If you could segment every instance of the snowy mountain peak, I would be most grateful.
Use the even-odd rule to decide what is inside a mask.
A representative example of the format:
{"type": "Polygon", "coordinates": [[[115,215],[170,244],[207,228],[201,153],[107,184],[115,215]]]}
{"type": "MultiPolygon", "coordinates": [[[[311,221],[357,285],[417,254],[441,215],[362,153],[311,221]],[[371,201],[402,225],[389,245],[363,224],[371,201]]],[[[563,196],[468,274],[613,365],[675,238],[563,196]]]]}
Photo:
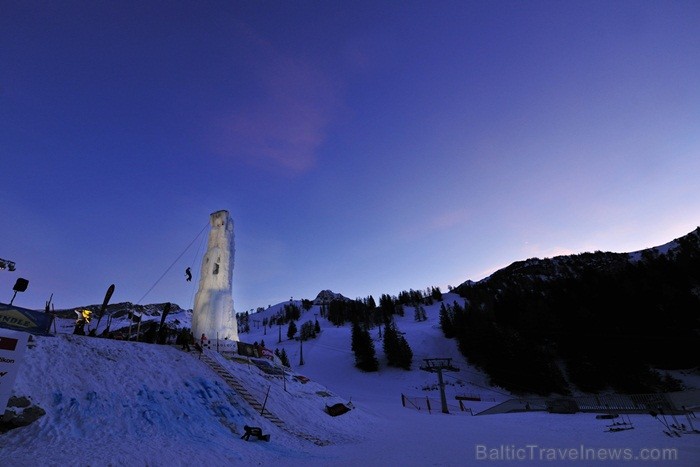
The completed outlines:
{"type": "Polygon", "coordinates": [[[315,305],[321,305],[325,303],[328,303],[333,300],[340,300],[349,301],[349,298],[345,297],[341,294],[332,292],[331,290],[322,290],[317,296],[313,303],[315,305]]]}

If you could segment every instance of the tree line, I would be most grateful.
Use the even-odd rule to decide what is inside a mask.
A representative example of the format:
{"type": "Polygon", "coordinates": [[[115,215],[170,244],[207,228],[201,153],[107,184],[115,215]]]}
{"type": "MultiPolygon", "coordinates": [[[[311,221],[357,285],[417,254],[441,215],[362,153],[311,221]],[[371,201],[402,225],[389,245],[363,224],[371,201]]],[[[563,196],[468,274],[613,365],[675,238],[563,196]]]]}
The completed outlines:
{"type": "Polygon", "coordinates": [[[700,265],[700,228],[689,235],[677,240],[679,247],[668,254],[646,249],[638,260],[630,261],[626,254],[596,252],[544,260],[532,260],[516,263],[495,274],[487,281],[466,284],[455,289],[469,303],[466,307],[456,304],[441,306],[440,321],[445,336],[456,338],[462,353],[473,363],[486,371],[493,383],[516,392],[568,393],[573,385],[582,391],[595,392],[610,389],[628,393],[649,392],[681,389],[680,383],[663,370],[695,367],[700,365],[700,265]]]}

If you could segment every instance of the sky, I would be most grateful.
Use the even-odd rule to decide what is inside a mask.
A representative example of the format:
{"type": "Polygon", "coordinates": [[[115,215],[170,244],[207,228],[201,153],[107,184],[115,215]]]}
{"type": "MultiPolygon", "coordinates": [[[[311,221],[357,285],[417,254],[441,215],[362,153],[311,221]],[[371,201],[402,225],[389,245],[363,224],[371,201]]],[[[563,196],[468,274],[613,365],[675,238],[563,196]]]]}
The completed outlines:
{"type": "MultiPolygon", "coordinates": [[[[416,322],[410,312],[394,318],[414,352],[412,371],[388,367],[380,342],[375,342],[380,371],[367,374],[354,368],[354,356],[350,348],[351,326],[336,327],[321,318],[322,333],[303,343],[304,366],[299,365],[300,343],[286,338],[278,344],[276,336],[254,327],[244,341],[266,341],[268,348],[283,348],[292,366],[285,371],[285,379],[268,375],[249,360],[219,354],[213,349],[204,349],[205,359],[176,347],[73,335],[73,320],[58,318],[56,336],[36,336],[21,360],[14,351],[0,349],[0,355],[15,361],[16,377],[8,390],[47,411],[36,423],[0,435],[0,452],[17,467],[45,465],[186,466],[195,464],[209,466],[404,466],[408,467],[473,465],[490,452],[497,465],[561,465],[664,465],[696,467],[700,459],[700,445],[697,434],[664,435],[672,423],[700,429],[700,420],[677,415],[654,418],[645,413],[598,421],[593,413],[548,414],[541,398],[528,398],[532,411],[475,416],[461,410],[456,395],[468,395],[481,401],[465,400],[462,405],[477,414],[509,399],[501,408],[522,410],[526,400],[486,384],[487,377],[465,361],[454,339],[445,339],[439,326],[439,303],[426,305],[427,321],[416,322]],[[436,374],[418,369],[423,358],[451,358],[451,362],[460,372],[445,371],[443,377],[449,415],[442,414],[436,374]],[[260,427],[271,441],[241,440],[246,425],[260,427]],[[351,403],[354,409],[335,418],[325,414],[325,406],[351,403]],[[251,399],[265,405],[265,411],[283,422],[287,430],[280,429],[251,405],[251,399]],[[247,401],[221,377],[227,373],[247,390],[247,401]],[[608,428],[622,428],[621,422],[630,422],[635,429],[609,433],[608,428]],[[291,433],[304,433],[323,446],[319,446],[291,433]],[[208,367],[209,358],[219,364],[218,374],[208,367]],[[80,364],[67,356],[80,355],[80,364]],[[509,457],[503,456],[503,448],[510,449],[509,457]]],[[[672,394],[673,405],[684,405],[698,412],[698,390],[672,394]]],[[[169,314],[168,320],[189,328],[189,312],[169,314]]],[[[690,388],[696,388],[700,376],[677,371],[690,388]]],[[[0,335],[26,341],[28,334],[0,329],[0,335]]],[[[313,321],[319,306],[303,313],[298,323],[313,321]]],[[[282,307],[273,307],[259,315],[267,318],[282,307]]],[[[111,330],[126,323],[115,317],[111,330]]],[[[22,409],[14,407],[7,409],[18,414],[22,409]]],[[[445,300],[457,300],[456,296],[445,295],[445,300]]]]}
{"type": "Polygon", "coordinates": [[[169,301],[192,308],[197,281],[185,283],[184,268],[198,270],[202,254],[198,249],[211,212],[228,209],[235,223],[234,307],[240,312],[295,298],[313,298],[324,288],[355,298],[479,280],[516,260],[598,250],[624,252],[663,244],[700,226],[700,8],[695,1],[620,1],[614,2],[406,1],[49,2],[0,0],[0,258],[16,262],[16,272],[0,271],[0,301],[10,302],[16,277],[29,279],[29,286],[13,303],[40,309],[52,293],[56,309],[100,303],[109,284],[117,286],[112,300],[145,304],[169,301]]]}

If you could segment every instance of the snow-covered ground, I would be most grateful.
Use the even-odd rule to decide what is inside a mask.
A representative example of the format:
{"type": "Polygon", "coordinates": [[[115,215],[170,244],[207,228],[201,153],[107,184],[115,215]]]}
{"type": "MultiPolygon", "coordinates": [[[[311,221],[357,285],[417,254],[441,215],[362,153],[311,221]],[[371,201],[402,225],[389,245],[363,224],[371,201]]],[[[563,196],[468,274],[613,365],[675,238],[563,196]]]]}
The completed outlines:
{"type": "MultiPolygon", "coordinates": [[[[438,304],[426,308],[428,321],[414,322],[412,308],[396,322],[414,351],[414,368],[411,372],[386,367],[376,329],[372,332],[381,367],[378,373],[361,373],[354,368],[349,327],[335,327],[321,318],[322,333],[315,339],[303,343],[304,366],[299,365],[300,342],[286,339],[286,328],[282,329],[283,342],[278,343],[278,328],[254,328],[240,339],[249,342],[264,340],[268,348],[285,348],[292,365],[292,374],[283,378],[267,374],[246,361],[225,358],[212,351],[206,352],[243,383],[256,399],[263,403],[267,394],[266,408],[293,430],[330,443],[322,447],[285,431],[262,417],[193,352],[188,353],[174,347],[61,334],[73,330],[69,322],[59,324],[57,337],[36,337],[36,344],[28,350],[12,394],[29,397],[47,413],[32,425],[0,434],[0,466],[77,465],[175,466],[180,465],[390,465],[394,466],[469,465],[477,461],[514,465],[523,463],[559,465],[568,461],[575,464],[640,465],[646,459],[659,465],[700,466],[700,435],[665,436],[661,422],[648,415],[632,415],[633,431],[605,432],[607,420],[597,420],[594,414],[557,415],[540,412],[479,416],[460,411],[454,395],[473,394],[492,401],[470,403],[475,413],[509,397],[502,390],[489,388],[485,377],[468,365],[458,353],[455,342],[444,339],[438,325],[438,304]],[[449,357],[461,371],[446,374],[449,414],[440,414],[436,375],[418,369],[423,358],[449,357]],[[245,425],[258,426],[271,435],[270,442],[240,439],[245,425]],[[401,406],[401,393],[417,402],[428,397],[437,411],[417,410],[401,406]],[[324,407],[339,402],[351,402],[355,409],[335,418],[325,413],[324,407]],[[655,459],[662,456],[674,456],[674,461],[655,459]]],[[[314,319],[315,307],[302,315],[300,323],[314,319]]],[[[261,320],[277,311],[277,306],[254,316],[261,320]]],[[[188,325],[183,313],[170,317],[188,325]]],[[[448,304],[458,297],[446,294],[448,304]]]]}

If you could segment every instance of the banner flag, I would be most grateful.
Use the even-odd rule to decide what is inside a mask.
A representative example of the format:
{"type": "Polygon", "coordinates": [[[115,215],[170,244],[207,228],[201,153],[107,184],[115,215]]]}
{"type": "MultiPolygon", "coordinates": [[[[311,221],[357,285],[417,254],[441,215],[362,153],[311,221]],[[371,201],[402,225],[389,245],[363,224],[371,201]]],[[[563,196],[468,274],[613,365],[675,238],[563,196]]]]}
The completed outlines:
{"type": "Polygon", "coordinates": [[[9,399],[12,393],[12,389],[27,346],[29,335],[28,333],[0,328],[0,413],[4,413],[6,407],[9,399]]]}
{"type": "Polygon", "coordinates": [[[41,334],[45,335],[49,334],[51,324],[53,320],[53,315],[37,311],[0,303],[0,328],[4,328],[36,334],[41,334]]]}

